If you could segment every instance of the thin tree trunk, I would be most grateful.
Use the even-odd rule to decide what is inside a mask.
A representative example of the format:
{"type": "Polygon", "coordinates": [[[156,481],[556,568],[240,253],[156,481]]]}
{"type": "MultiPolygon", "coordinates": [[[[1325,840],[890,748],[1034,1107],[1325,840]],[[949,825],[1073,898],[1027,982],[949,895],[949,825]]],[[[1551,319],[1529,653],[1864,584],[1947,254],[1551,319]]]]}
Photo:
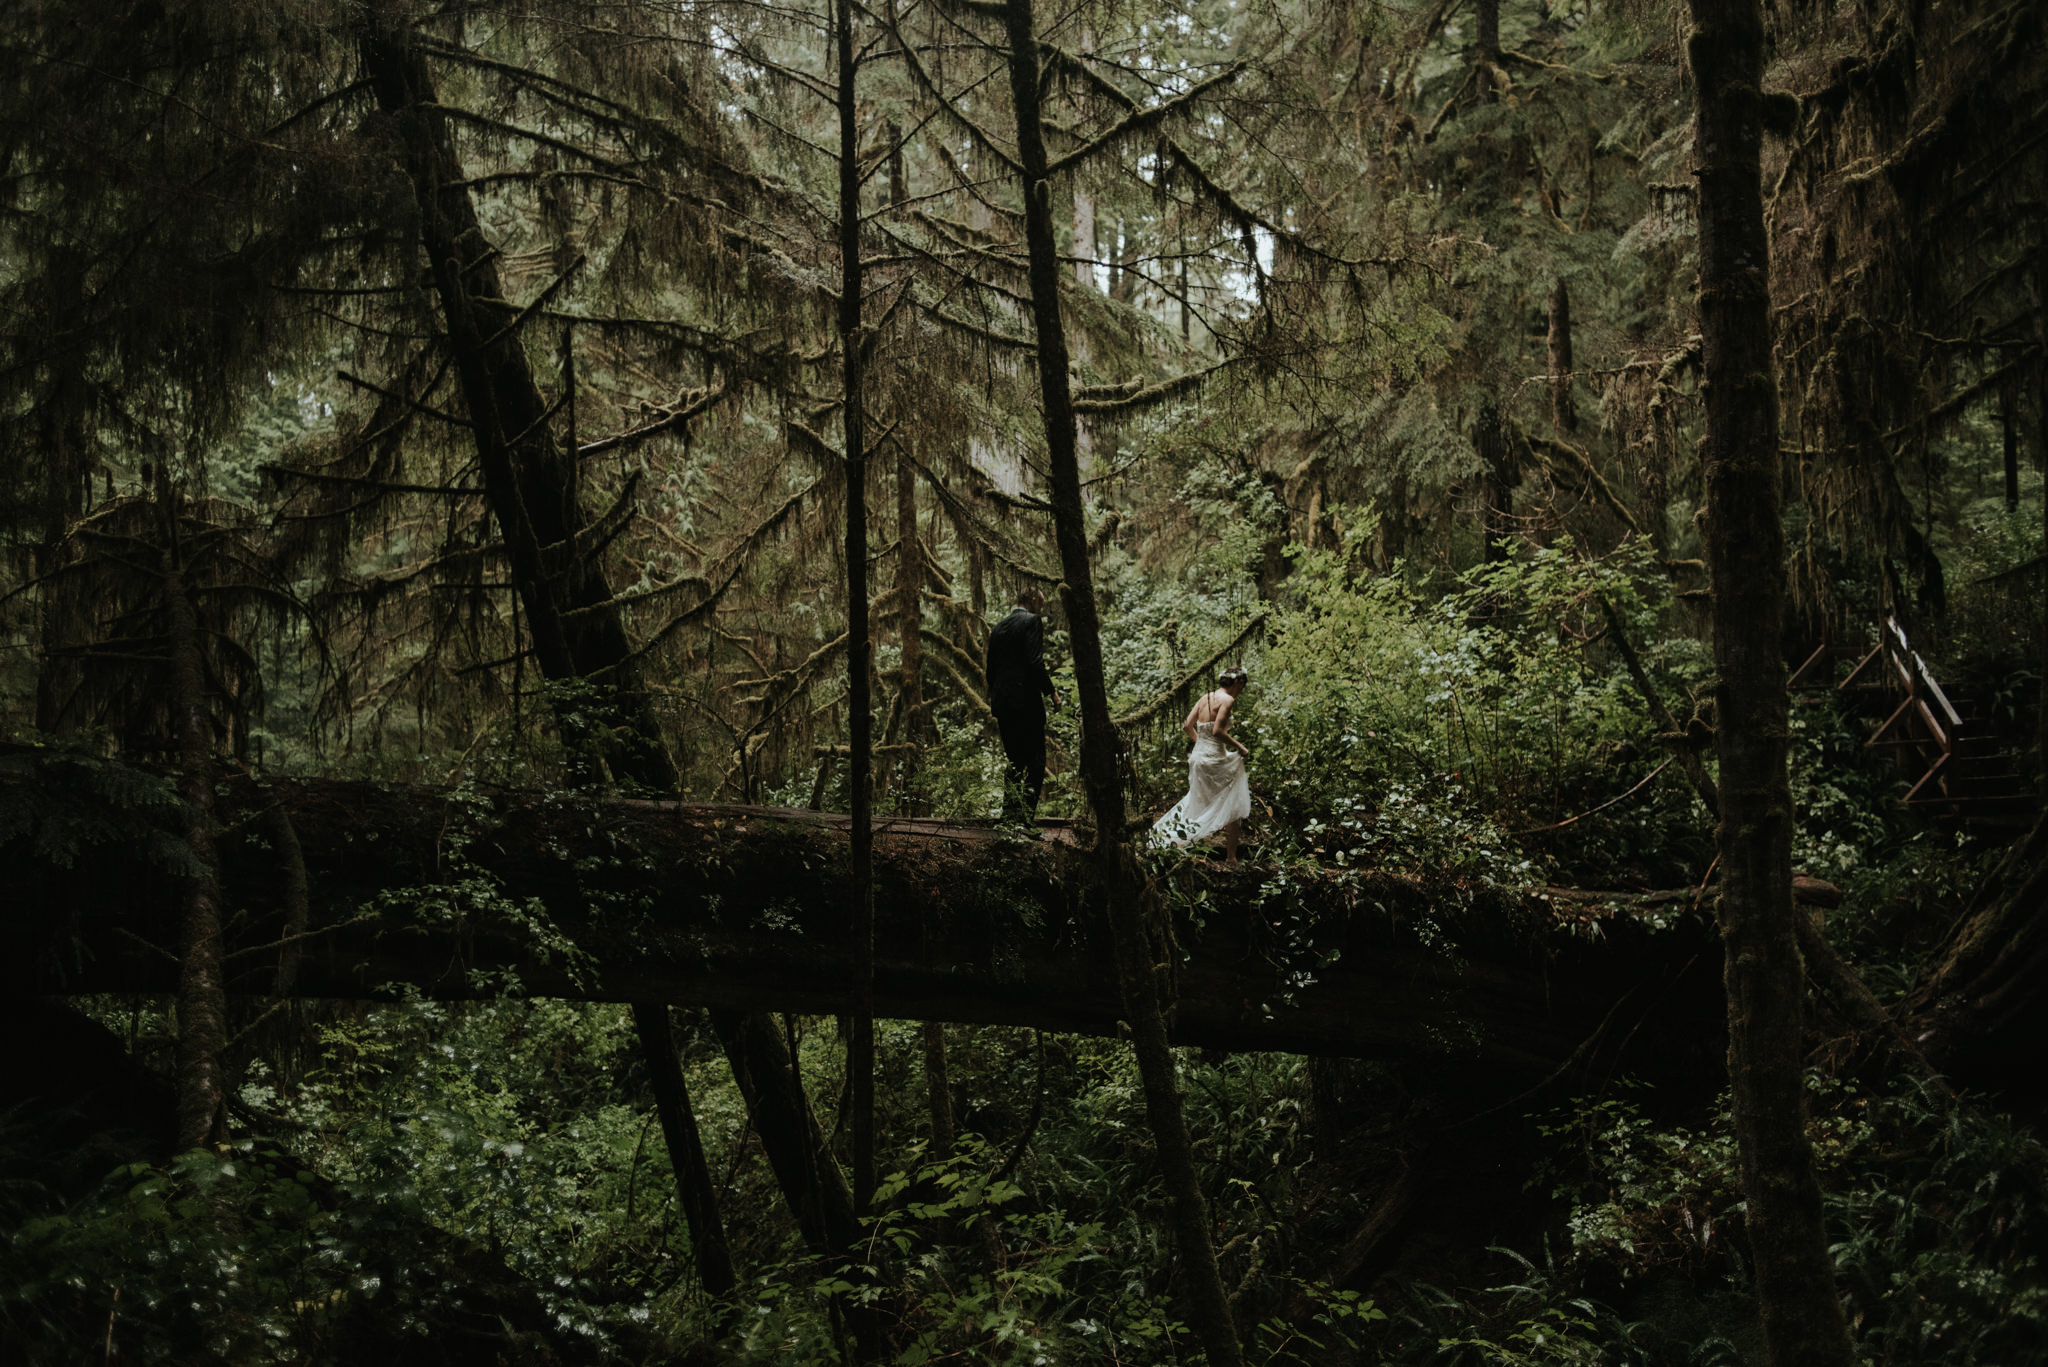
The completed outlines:
{"type": "Polygon", "coordinates": [[[711,1017],[746,1103],[753,1125],[808,1247],[821,1258],[843,1255],[861,1240],[861,1228],[845,1178],[832,1159],[802,1091],[785,1036],[773,1016],[765,1012],[712,1011],[711,1017]]]}
{"type": "MultiPolygon", "coordinates": [[[[2035,243],[2035,258],[2031,281],[2034,328],[2037,343],[2036,384],[2036,436],[2037,456],[2043,473],[2042,508],[2044,538],[2048,538],[2048,233],[2035,243]]],[[[2037,732],[2032,749],[2038,790],[2042,797],[2044,810],[2048,810],[2048,573],[2040,576],[2042,587],[2042,679],[2039,697],[2037,732]]]]}
{"type": "Polygon", "coordinates": [[[1492,401],[1488,400],[1481,407],[1474,427],[1474,442],[1481,465],[1481,526],[1484,563],[1493,564],[1507,560],[1512,554],[1514,530],[1513,515],[1515,473],[1502,414],[1492,401]]]}
{"type": "MultiPolygon", "coordinates": [[[[901,679],[898,693],[903,715],[903,735],[912,748],[903,754],[901,765],[902,811],[917,816],[926,809],[913,796],[926,730],[922,659],[922,596],[926,581],[926,551],[917,524],[916,466],[906,439],[899,439],[895,473],[898,532],[897,592],[901,679]]],[[[900,132],[892,121],[888,129],[891,141],[889,194],[895,213],[901,214],[910,195],[900,132]]]]}
{"type": "Polygon", "coordinates": [[[309,881],[302,850],[294,824],[282,803],[273,802],[266,816],[283,883],[282,898],[285,909],[284,934],[274,981],[273,995],[280,999],[291,993],[303,955],[304,942],[297,938],[306,931],[309,915],[309,881]]]}
{"type": "Polygon", "coordinates": [[[952,1106],[943,1024],[936,1022],[925,1022],[922,1027],[922,1042],[930,1136],[930,1158],[941,1161],[952,1156],[957,1138],[952,1106]]]}
{"type": "MultiPolygon", "coordinates": [[[[1096,290],[1095,261],[1097,254],[1097,212],[1095,199],[1077,174],[1072,187],[1072,249],[1074,276],[1077,284],[1089,291],[1096,290]]],[[[1075,39],[1075,51],[1083,61],[1095,51],[1095,34],[1085,21],[1075,39]]],[[[1095,102],[1085,90],[1076,93],[1077,116],[1084,121],[1092,114],[1095,102]]]]}
{"type": "Polygon", "coordinates": [[[668,1006],[636,1002],[631,1009],[650,1073],[656,1108],[683,1206],[700,1281],[709,1295],[723,1300],[737,1287],[737,1277],[718,1211],[716,1192],[706,1161],[685,1077],[675,1050],[668,1006]]]}
{"type": "Polygon", "coordinates": [[[926,733],[921,630],[922,622],[922,594],[925,582],[925,550],[919,533],[915,467],[906,449],[899,452],[895,470],[898,536],[898,633],[901,657],[899,694],[903,720],[903,737],[911,747],[902,757],[902,812],[912,815],[921,815],[925,808],[913,796],[918,765],[926,733]]]}
{"type": "Polygon", "coordinates": [[[1477,89],[1484,100],[1498,99],[1497,74],[1500,62],[1499,23],[1499,0],[1476,0],[1475,7],[1476,46],[1475,60],[1477,89]]]}
{"type": "MultiPolygon", "coordinates": [[[[168,617],[170,654],[169,689],[179,764],[178,786],[183,805],[184,838],[198,870],[187,880],[180,917],[177,1063],[177,1142],[181,1149],[203,1146],[213,1139],[224,1096],[222,1057],[226,1044],[226,997],[223,977],[219,886],[213,828],[214,748],[205,695],[205,671],[199,643],[200,626],[172,540],[162,588],[168,617]]],[[[174,523],[175,515],[167,506],[166,521],[174,523]]]]}
{"type": "Polygon", "coordinates": [[[1100,630],[1086,537],[1068,351],[1059,306],[1060,269],[1051,213],[1037,39],[1031,0],[1006,0],[1004,8],[1019,161],[1022,170],[1031,295],[1056,540],[1064,578],[1063,593],[1081,722],[1079,769],[1096,825],[1094,850],[1102,866],[1119,976],[1146,1100],[1147,1114],[1172,1204],[1176,1237],[1189,1283],[1193,1324],[1213,1367],[1239,1367],[1242,1356],[1217,1262],[1165,1028],[1157,969],[1164,908],[1122,841],[1125,810],[1118,769],[1116,734],[1108,704],[1100,630]]]}
{"type": "Polygon", "coordinates": [[[1855,1359],[1835,1283],[1806,1121],[1803,1057],[1803,975],[1791,887],[1792,812],[1787,765],[1789,702],[1781,644],[1786,598],[1777,405],[1760,169],[1761,99],[1765,36],[1760,0],[1688,0],[1694,24],[1688,43],[1698,105],[1695,145],[1701,260],[1699,286],[1706,419],[1704,548],[1711,579],[1719,774],[1720,925],[1725,945],[1733,1111],[1757,1291],[1769,1361],[1776,1367],[1851,1367],[1855,1359]]]}
{"type": "Polygon", "coordinates": [[[1561,279],[1553,285],[1548,304],[1548,356],[1553,429],[1561,437],[1575,431],[1578,425],[1572,393],[1574,363],[1569,293],[1566,284],[1561,279]]]}
{"type": "Polygon", "coordinates": [[[1084,288],[1096,291],[1095,260],[1097,251],[1096,232],[1096,208],[1094,198],[1084,189],[1076,187],[1073,197],[1073,239],[1074,273],[1076,282],[1084,288]]]}
{"type": "Polygon", "coordinates": [[[867,343],[861,329],[862,264],[860,245],[861,166],[852,11],[853,0],[839,0],[835,7],[839,133],[839,243],[842,260],[837,329],[842,361],[848,635],[849,781],[852,819],[850,863],[853,1008],[848,1041],[848,1065],[851,1090],[854,1206],[858,1213],[869,1210],[876,1184],[875,1151],[873,976],[873,885],[871,638],[867,565],[864,376],[867,343]]]}
{"type": "Polygon", "coordinates": [[[1685,729],[1669,711],[1628,636],[1626,624],[1608,600],[1600,598],[1599,605],[1608,624],[1608,637],[1622,657],[1624,664],[1668,746],[1673,750],[1693,787],[1710,813],[1718,818],[1720,809],[1719,797],[1713,778],[1707,773],[1699,748],[1685,729]]]}
{"type": "Polygon", "coordinates": [[[2017,385],[2010,377],[1999,385],[1999,417],[2001,426],[2005,500],[2008,513],[2016,514],[2019,510],[2020,496],[2018,447],[2017,385]]]}

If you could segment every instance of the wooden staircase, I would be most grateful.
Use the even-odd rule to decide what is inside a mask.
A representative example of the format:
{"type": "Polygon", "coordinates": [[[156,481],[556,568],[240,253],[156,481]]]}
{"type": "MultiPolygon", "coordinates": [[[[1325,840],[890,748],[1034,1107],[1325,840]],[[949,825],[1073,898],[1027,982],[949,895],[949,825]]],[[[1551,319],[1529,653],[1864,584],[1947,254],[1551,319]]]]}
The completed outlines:
{"type": "MultiPolygon", "coordinates": [[[[1972,823],[2019,826],[2032,818],[2036,801],[2016,755],[2004,742],[1992,718],[1974,695],[1944,690],[1893,616],[1880,622],[1877,641],[1834,688],[1835,693],[1862,699],[1889,713],[1866,742],[1868,748],[1888,750],[1913,779],[1903,804],[1972,823]]],[[[1832,643],[1823,643],[1789,680],[1793,689],[1820,687],[1833,654],[1832,643]]]]}

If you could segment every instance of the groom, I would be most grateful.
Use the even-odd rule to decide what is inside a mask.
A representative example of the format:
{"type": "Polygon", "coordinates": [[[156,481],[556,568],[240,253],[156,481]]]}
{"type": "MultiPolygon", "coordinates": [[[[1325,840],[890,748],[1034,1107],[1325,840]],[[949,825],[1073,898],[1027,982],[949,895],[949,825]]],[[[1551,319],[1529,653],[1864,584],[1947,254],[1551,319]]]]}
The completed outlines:
{"type": "Polygon", "coordinates": [[[1043,659],[1044,628],[1042,618],[1044,595],[1030,584],[1020,589],[1015,609],[992,629],[988,646],[985,673],[1006,762],[1002,820],[1033,820],[1043,783],[1045,764],[1045,697],[1050,695],[1055,710],[1062,704],[1043,659]]]}

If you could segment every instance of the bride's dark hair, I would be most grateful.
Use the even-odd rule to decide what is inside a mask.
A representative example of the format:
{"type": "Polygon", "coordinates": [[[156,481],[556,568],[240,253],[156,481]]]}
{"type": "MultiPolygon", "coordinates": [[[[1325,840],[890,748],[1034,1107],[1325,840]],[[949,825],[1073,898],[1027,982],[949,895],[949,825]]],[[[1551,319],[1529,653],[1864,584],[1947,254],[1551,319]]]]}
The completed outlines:
{"type": "Polygon", "coordinates": [[[1219,685],[1226,688],[1235,685],[1243,685],[1248,683],[1248,672],[1240,665],[1232,665],[1223,670],[1218,677],[1219,685]]]}

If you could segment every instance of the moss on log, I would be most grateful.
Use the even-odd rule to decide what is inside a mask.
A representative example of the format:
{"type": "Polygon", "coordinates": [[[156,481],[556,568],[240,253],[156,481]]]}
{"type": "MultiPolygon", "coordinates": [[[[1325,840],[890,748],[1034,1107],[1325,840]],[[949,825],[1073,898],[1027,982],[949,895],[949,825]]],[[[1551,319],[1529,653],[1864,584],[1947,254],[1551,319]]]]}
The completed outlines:
{"type": "MultiPolygon", "coordinates": [[[[298,949],[297,996],[377,997],[408,987],[441,998],[510,994],[836,1014],[853,1002],[846,892],[848,818],[800,810],[601,800],[527,791],[461,792],[358,782],[232,780],[220,789],[224,897],[233,919],[229,990],[270,993],[281,953],[298,949]],[[286,937],[287,872],[267,843],[266,803],[282,802],[298,835],[309,893],[304,938],[286,937]]],[[[1605,1059],[1628,1038],[1640,1056],[1657,1041],[1694,1041],[1710,1057],[1718,989],[1705,921],[1682,903],[1601,895],[1510,891],[1380,872],[1242,867],[1176,859],[1155,868],[1175,909],[1177,947],[1174,1041],[1208,1047],[1399,1059],[1453,1057],[1540,1075],[1605,1059]]],[[[905,819],[877,826],[875,999],[878,1016],[1116,1034],[1122,1010],[1099,889],[1078,842],[1051,822],[1034,839],[981,825],[905,819]]],[[[35,832],[19,834],[8,851],[17,893],[5,918],[7,985],[16,992],[166,991],[177,968],[165,945],[177,887],[167,859],[111,818],[97,843],[75,849],[69,868],[44,858],[35,832]]]]}

